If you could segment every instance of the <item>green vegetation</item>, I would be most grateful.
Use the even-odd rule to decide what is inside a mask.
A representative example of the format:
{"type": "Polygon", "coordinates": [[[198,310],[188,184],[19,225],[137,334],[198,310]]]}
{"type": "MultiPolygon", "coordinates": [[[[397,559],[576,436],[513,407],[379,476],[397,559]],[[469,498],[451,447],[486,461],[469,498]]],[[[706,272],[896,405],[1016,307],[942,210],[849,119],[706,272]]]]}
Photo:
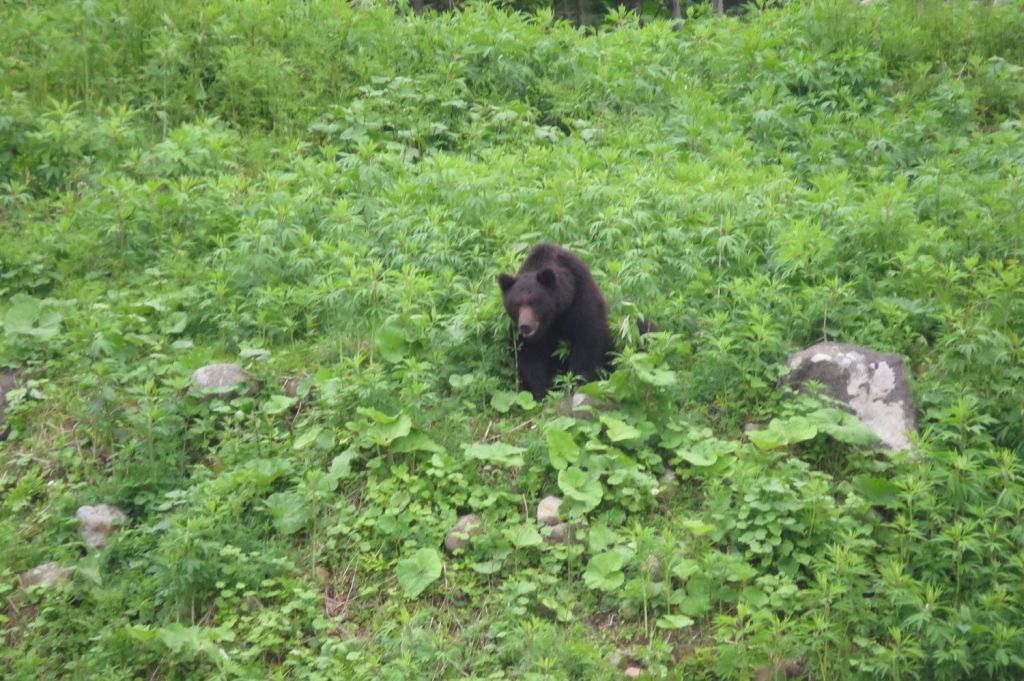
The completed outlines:
{"type": "Polygon", "coordinates": [[[617,650],[653,678],[748,678],[788,669],[812,678],[956,679],[1012,678],[1024,675],[1024,290],[1024,5],[971,3],[807,1],[735,19],[692,13],[681,29],[615,12],[589,37],[542,11],[530,17],[483,5],[420,17],[369,2],[4,2],[0,17],[0,367],[24,369],[5,416],[11,437],[0,444],[0,673],[4,678],[613,679],[623,676],[606,659],[617,650]],[[565,244],[587,260],[608,297],[622,355],[617,373],[586,390],[615,407],[593,420],[571,420],[515,391],[509,332],[495,279],[540,239],[565,244]],[[903,354],[911,371],[922,431],[914,455],[866,452],[859,427],[813,399],[784,401],[774,388],[786,356],[824,336],[903,354]],[[212,361],[239,361],[262,383],[255,394],[206,400],[185,391],[192,370],[212,361]],[[74,509],[99,502],[118,504],[131,519],[103,550],[82,556],[74,509]],[[50,559],[78,566],[72,581],[21,593],[15,575],[50,559]],[[559,495],[576,543],[549,543],[535,517],[537,501],[559,495]],[[471,548],[448,556],[441,541],[458,516],[472,511],[484,520],[471,548]],[[633,320],[651,317],[661,330],[639,343],[633,320]],[[745,422],[775,422],[766,434],[742,438],[745,422]],[[286,377],[301,377],[294,398],[282,391],[286,377]]]}

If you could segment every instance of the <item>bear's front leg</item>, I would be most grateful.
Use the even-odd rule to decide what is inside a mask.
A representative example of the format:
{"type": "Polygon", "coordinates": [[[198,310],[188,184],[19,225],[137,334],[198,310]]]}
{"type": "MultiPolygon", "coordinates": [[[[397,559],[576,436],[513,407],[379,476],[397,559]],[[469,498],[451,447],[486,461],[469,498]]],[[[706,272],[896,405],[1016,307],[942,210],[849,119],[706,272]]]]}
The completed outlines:
{"type": "Polygon", "coordinates": [[[583,383],[599,379],[599,371],[609,364],[610,343],[606,333],[602,333],[599,328],[580,329],[570,340],[569,368],[573,375],[583,383]]]}
{"type": "Polygon", "coordinates": [[[582,383],[593,381],[598,379],[598,372],[603,363],[603,353],[597,351],[592,348],[584,348],[576,351],[575,346],[570,351],[569,364],[570,370],[574,376],[580,378],[582,383]]]}
{"type": "Polygon", "coordinates": [[[555,376],[559,369],[559,362],[554,356],[554,352],[557,346],[552,343],[536,342],[524,344],[517,354],[518,371],[522,386],[532,394],[536,400],[541,401],[553,385],[555,376]]]}

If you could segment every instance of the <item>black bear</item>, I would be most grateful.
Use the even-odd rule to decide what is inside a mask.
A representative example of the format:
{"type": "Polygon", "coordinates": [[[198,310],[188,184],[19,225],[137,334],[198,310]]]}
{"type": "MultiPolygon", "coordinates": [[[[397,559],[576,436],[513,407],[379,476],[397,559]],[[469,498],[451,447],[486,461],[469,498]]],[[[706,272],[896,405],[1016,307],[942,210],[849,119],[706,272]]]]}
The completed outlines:
{"type": "Polygon", "coordinates": [[[571,251],[553,244],[543,243],[533,248],[515,276],[502,273],[498,278],[503,297],[504,306],[524,341],[516,356],[521,384],[540,400],[552,386],[556,374],[569,370],[576,377],[584,382],[596,379],[599,369],[609,367],[613,348],[607,320],[608,307],[600,289],[585,263],[571,251]],[[567,363],[554,355],[561,340],[568,341],[570,349],[567,363]]]}

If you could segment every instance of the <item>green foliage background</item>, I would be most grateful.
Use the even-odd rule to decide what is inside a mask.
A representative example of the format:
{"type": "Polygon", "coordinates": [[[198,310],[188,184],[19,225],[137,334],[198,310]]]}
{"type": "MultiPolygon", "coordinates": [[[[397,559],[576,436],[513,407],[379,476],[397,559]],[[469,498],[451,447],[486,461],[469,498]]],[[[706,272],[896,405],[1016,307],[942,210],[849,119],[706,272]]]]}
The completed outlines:
{"type": "Polygon", "coordinates": [[[24,370],[5,417],[11,436],[0,444],[0,593],[6,599],[0,667],[5,678],[450,678],[618,678],[605,655],[618,648],[655,678],[743,678],[797,664],[808,678],[1010,678],[1024,669],[1021,449],[1024,445],[1024,217],[1024,10],[1020,3],[803,1],[733,20],[694,10],[680,30],[615,12],[588,37],[544,11],[529,16],[482,4],[419,18],[371,3],[89,1],[4,3],[0,21],[0,365],[24,370]],[[622,368],[594,393],[619,406],[599,421],[570,421],[514,392],[509,338],[495,281],[541,239],[563,243],[587,259],[610,301],[622,368]],[[922,430],[914,455],[877,455],[858,448],[856,430],[816,402],[781,402],[774,386],[786,356],[824,336],[905,356],[922,430]],[[241,361],[262,383],[255,395],[205,401],[184,392],[192,370],[211,361],[241,361]],[[118,503],[132,519],[103,552],[82,557],[73,514],[79,504],[118,503]],[[580,541],[550,545],[532,518],[537,499],[562,495],[580,541]],[[49,559],[77,565],[75,579],[56,589],[20,593],[14,576],[49,559]],[[438,554],[445,531],[468,511],[483,515],[486,530],[465,554],[438,554]],[[743,424],[775,420],[770,443],[742,439],[743,424]],[[661,330],[641,347],[631,321],[650,317],[661,330]],[[282,393],[287,376],[302,377],[297,398],[282,393]]]}

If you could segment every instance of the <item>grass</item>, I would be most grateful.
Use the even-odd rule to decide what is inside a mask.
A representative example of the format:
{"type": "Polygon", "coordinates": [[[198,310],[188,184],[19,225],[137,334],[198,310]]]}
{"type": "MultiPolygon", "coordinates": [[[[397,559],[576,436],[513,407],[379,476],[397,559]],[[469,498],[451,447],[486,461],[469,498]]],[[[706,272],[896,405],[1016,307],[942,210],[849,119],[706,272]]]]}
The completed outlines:
{"type": "Polygon", "coordinates": [[[1021,593],[1024,295],[1022,200],[1024,19],[1020,4],[803,2],[733,20],[693,13],[682,28],[615,15],[589,37],[543,12],[528,16],[483,5],[417,18],[374,4],[97,2],[6,4],[0,14],[0,240],[0,366],[24,370],[4,416],[12,432],[0,447],[0,592],[6,600],[0,668],[8,678],[620,678],[613,655],[657,678],[736,678],[794,670],[809,678],[1008,678],[1024,668],[1021,593]],[[592,390],[614,406],[596,421],[571,421],[515,392],[509,332],[495,280],[540,239],[560,242],[587,259],[611,304],[620,370],[592,390]],[[866,452],[836,423],[807,433],[806,418],[835,419],[820,403],[783,400],[774,388],[786,356],[825,337],[905,356],[921,423],[914,457],[866,452]],[[212,361],[241,362],[261,383],[255,395],[206,401],[185,393],[192,370],[212,361]],[[132,519],[102,552],[83,556],[73,517],[80,504],[117,503],[132,519]],[[534,521],[537,501],[559,494],[580,542],[550,545],[534,521]],[[18,591],[14,576],[50,559],[77,566],[73,581],[53,589],[18,591]],[[467,553],[442,552],[445,531],[465,512],[483,516],[485,530],[467,553]],[[762,448],[743,439],[743,424],[778,419],[782,443],[762,448]],[[634,318],[653,318],[660,331],[640,344],[634,318]],[[305,377],[295,398],[282,392],[287,377],[305,377]]]}

